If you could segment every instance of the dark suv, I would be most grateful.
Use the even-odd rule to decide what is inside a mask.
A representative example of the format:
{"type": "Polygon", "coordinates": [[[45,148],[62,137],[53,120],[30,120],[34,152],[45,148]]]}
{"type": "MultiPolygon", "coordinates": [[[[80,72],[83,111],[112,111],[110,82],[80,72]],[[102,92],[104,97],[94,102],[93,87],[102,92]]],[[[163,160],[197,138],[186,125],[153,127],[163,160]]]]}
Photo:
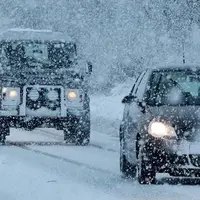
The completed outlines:
{"type": "Polygon", "coordinates": [[[177,176],[200,177],[200,67],[183,65],[185,66],[175,66],[152,69],[148,69],[141,73],[137,79],[129,95],[125,97],[122,101],[125,105],[122,122],[120,126],[120,171],[126,176],[138,176],[138,181],[142,184],[148,184],[155,183],[156,179],[156,173],[168,173],[172,176],[177,176]]]}
{"type": "Polygon", "coordinates": [[[0,141],[5,144],[6,135],[10,134],[10,127],[20,128],[24,128],[28,130],[32,130],[38,127],[52,127],[63,131],[65,141],[70,141],[79,145],[88,144],[90,140],[90,99],[88,95],[88,78],[92,70],[92,66],[86,62],[80,62],[81,60],[77,54],[76,43],[64,34],[45,30],[17,29],[5,30],[0,36],[0,123],[0,141]]]}

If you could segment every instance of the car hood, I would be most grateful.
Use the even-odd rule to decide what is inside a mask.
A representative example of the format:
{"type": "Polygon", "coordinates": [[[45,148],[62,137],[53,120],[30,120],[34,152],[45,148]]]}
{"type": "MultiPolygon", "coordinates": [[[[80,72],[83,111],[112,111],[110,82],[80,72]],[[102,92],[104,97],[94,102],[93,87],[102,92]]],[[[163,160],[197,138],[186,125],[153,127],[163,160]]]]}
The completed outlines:
{"type": "Polygon", "coordinates": [[[189,140],[195,139],[198,135],[200,139],[200,106],[176,106],[178,107],[172,106],[162,106],[160,107],[149,107],[147,113],[147,120],[150,121],[155,118],[163,119],[173,126],[175,128],[178,138],[186,138],[189,140]]]}

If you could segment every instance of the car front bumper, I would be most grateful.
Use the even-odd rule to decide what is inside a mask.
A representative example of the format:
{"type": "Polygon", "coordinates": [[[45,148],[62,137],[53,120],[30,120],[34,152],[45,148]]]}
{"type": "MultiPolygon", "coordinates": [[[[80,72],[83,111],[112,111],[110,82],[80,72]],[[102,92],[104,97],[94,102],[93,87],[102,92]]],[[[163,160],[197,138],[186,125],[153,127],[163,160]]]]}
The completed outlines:
{"type": "Polygon", "coordinates": [[[68,127],[74,124],[75,123],[82,123],[87,120],[86,118],[90,117],[86,115],[86,112],[85,115],[75,115],[69,114],[65,117],[43,117],[19,116],[0,116],[0,122],[6,124],[6,126],[11,127],[18,128],[22,128],[27,126],[27,124],[31,124],[36,127],[44,126],[45,127],[55,127],[59,126],[61,129],[65,127],[68,127]]]}
{"type": "Polygon", "coordinates": [[[157,139],[150,137],[144,145],[143,152],[144,153],[147,160],[149,160],[156,170],[156,171],[161,173],[165,172],[175,176],[190,176],[194,175],[196,176],[200,176],[200,142],[192,142],[184,140],[180,140],[180,141],[173,139],[157,139]]]}

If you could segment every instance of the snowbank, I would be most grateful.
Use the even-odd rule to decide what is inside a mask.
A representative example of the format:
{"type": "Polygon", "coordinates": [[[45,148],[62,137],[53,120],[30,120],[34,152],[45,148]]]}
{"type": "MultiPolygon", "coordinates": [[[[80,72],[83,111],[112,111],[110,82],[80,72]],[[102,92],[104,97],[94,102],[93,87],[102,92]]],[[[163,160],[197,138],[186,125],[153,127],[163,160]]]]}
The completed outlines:
{"type": "Polygon", "coordinates": [[[100,94],[93,95],[91,98],[91,111],[92,129],[99,132],[108,134],[114,136],[118,136],[118,133],[120,122],[122,118],[124,106],[121,102],[121,101],[125,95],[128,95],[134,83],[134,80],[128,80],[128,81],[115,87],[108,96],[100,94]]]}

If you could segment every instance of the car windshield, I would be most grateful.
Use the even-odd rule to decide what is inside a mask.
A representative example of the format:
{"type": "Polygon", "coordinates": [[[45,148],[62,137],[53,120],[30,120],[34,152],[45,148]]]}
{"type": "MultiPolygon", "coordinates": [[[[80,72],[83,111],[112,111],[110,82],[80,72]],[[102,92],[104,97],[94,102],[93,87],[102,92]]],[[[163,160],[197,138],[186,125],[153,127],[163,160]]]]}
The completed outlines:
{"type": "Polygon", "coordinates": [[[52,43],[30,42],[6,42],[6,43],[2,45],[2,53],[7,62],[11,64],[20,65],[26,63],[30,66],[34,65],[39,63],[44,65],[49,66],[49,65],[58,67],[59,66],[69,66],[73,59],[75,55],[75,49],[73,44],[57,43],[52,43]]]}
{"type": "Polygon", "coordinates": [[[200,105],[200,71],[182,70],[170,70],[166,71],[160,71],[153,72],[150,82],[150,88],[148,91],[148,95],[147,102],[148,104],[153,106],[170,105],[200,105]]]}

